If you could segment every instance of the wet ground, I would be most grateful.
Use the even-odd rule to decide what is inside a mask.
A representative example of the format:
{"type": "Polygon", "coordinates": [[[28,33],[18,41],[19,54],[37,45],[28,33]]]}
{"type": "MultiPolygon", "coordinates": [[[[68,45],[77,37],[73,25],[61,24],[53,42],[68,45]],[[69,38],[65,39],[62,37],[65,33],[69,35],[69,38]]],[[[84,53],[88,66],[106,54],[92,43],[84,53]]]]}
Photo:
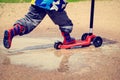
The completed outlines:
{"type": "Polygon", "coordinates": [[[108,62],[106,61],[109,61],[109,58],[115,59],[119,59],[120,57],[120,56],[113,57],[109,57],[114,54],[114,55],[118,54],[119,56],[120,50],[120,46],[118,42],[106,39],[103,38],[104,42],[102,46],[98,48],[96,48],[92,45],[88,47],[81,48],[71,49],[55,50],[53,47],[53,44],[56,39],[57,38],[50,38],[52,39],[44,38],[32,38],[24,37],[20,38],[18,37],[14,39],[12,45],[13,45],[9,51],[8,49],[8,57],[10,58],[11,62],[11,64],[19,65],[23,65],[29,67],[33,67],[37,69],[39,69],[43,71],[52,71],[69,72],[78,72],[78,71],[82,74],[98,68],[98,70],[100,66],[107,65],[108,62]],[[21,39],[21,43],[20,41],[21,39]],[[20,45],[22,46],[19,46],[20,45]]]}

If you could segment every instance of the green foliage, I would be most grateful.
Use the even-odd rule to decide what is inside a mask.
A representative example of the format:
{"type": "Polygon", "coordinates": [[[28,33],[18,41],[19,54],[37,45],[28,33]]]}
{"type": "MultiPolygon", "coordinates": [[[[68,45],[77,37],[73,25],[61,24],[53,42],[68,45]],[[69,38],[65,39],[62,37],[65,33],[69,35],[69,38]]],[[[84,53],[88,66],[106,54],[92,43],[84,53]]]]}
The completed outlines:
{"type": "Polygon", "coordinates": [[[86,1],[84,0],[66,0],[69,2],[75,2],[82,1],[86,1]]]}
{"type": "MultiPolygon", "coordinates": [[[[9,3],[21,3],[26,2],[30,2],[32,0],[0,0],[0,2],[9,3]]],[[[69,2],[73,2],[82,1],[86,1],[84,0],[66,0],[69,2]]]]}
{"type": "Polygon", "coordinates": [[[30,2],[32,0],[0,0],[0,2],[9,3],[21,3],[26,2],[30,2]]]}

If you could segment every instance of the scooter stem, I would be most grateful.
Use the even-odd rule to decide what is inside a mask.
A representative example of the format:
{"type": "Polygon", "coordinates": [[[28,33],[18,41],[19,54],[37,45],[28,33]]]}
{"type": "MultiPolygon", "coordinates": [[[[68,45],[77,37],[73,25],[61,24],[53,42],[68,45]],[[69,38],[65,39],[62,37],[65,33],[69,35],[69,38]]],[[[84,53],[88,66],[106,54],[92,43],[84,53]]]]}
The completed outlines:
{"type": "Polygon", "coordinates": [[[91,7],[90,20],[90,29],[89,33],[93,33],[93,26],[94,16],[94,12],[95,0],[91,0],[91,7]]]}

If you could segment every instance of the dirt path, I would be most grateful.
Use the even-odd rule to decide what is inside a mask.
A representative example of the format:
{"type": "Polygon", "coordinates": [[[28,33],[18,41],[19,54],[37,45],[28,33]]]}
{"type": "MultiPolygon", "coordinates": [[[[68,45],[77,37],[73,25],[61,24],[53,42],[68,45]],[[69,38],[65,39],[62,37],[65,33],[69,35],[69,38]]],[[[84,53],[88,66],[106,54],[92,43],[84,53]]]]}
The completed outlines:
{"type": "MultiPolygon", "coordinates": [[[[4,30],[9,28],[16,20],[22,17],[27,11],[30,4],[0,4],[0,32],[1,30],[0,37],[0,53],[6,54],[9,59],[10,59],[11,63],[12,64],[4,65],[0,65],[0,80],[27,80],[25,79],[32,80],[119,80],[120,78],[120,53],[120,40],[119,36],[120,32],[120,22],[119,24],[120,18],[120,2],[116,0],[117,1],[97,1],[96,3],[95,14],[94,29],[94,33],[103,37],[104,42],[102,46],[99,48],[94,48],[94,46],[93,46],[82,48],[67,50],[55,50],[53,47],[53,43],[57,40],[62,40],[60,33],[58,29],[49,18],[47,15],[46,17],[43,21],[34,31],[27,35],[20,37],[19,36],[14,38],[13,41],[11,49],[7,50],[3,47],[2,43],[2,39],[4,30]],[[50,23],[48,24],[45,23],[50,23]]],[[[79,38],[84,32],[88,32],[89,22],[89,13],[90,1],[85,1],[87,2],[71,3],[69,4],[66,10],[67,10],[69,16],[72,20],[75,26],[72,33],[72,36],[79,38]]]]}

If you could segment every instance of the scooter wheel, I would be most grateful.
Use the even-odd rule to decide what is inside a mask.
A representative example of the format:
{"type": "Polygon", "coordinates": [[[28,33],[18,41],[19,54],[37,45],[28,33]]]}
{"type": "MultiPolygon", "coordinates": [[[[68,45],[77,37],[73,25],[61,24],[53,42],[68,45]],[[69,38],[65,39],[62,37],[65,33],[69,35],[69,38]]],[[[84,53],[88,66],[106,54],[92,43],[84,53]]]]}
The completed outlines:
{"type": "Polygon", "coordinates": [[[101,37],[100,36],[96,36],[93,40],[93,45],[96,47],[100,47],[102,45],[103,41],[101,37]]]}
{"type": "Polygon", "coordinates": [[[90,33],[84,33],[81,38],[82,42],[83,40],[87,40],[86,39],[89,34],[90,33]]]}
{"type": "Polygon", "coordinates": [[[55,41],[54,48],[56,49],[60,49],[59,46],[60,45],[62,45],[62,42],[58,41],[56,43],[55,41]]]}

